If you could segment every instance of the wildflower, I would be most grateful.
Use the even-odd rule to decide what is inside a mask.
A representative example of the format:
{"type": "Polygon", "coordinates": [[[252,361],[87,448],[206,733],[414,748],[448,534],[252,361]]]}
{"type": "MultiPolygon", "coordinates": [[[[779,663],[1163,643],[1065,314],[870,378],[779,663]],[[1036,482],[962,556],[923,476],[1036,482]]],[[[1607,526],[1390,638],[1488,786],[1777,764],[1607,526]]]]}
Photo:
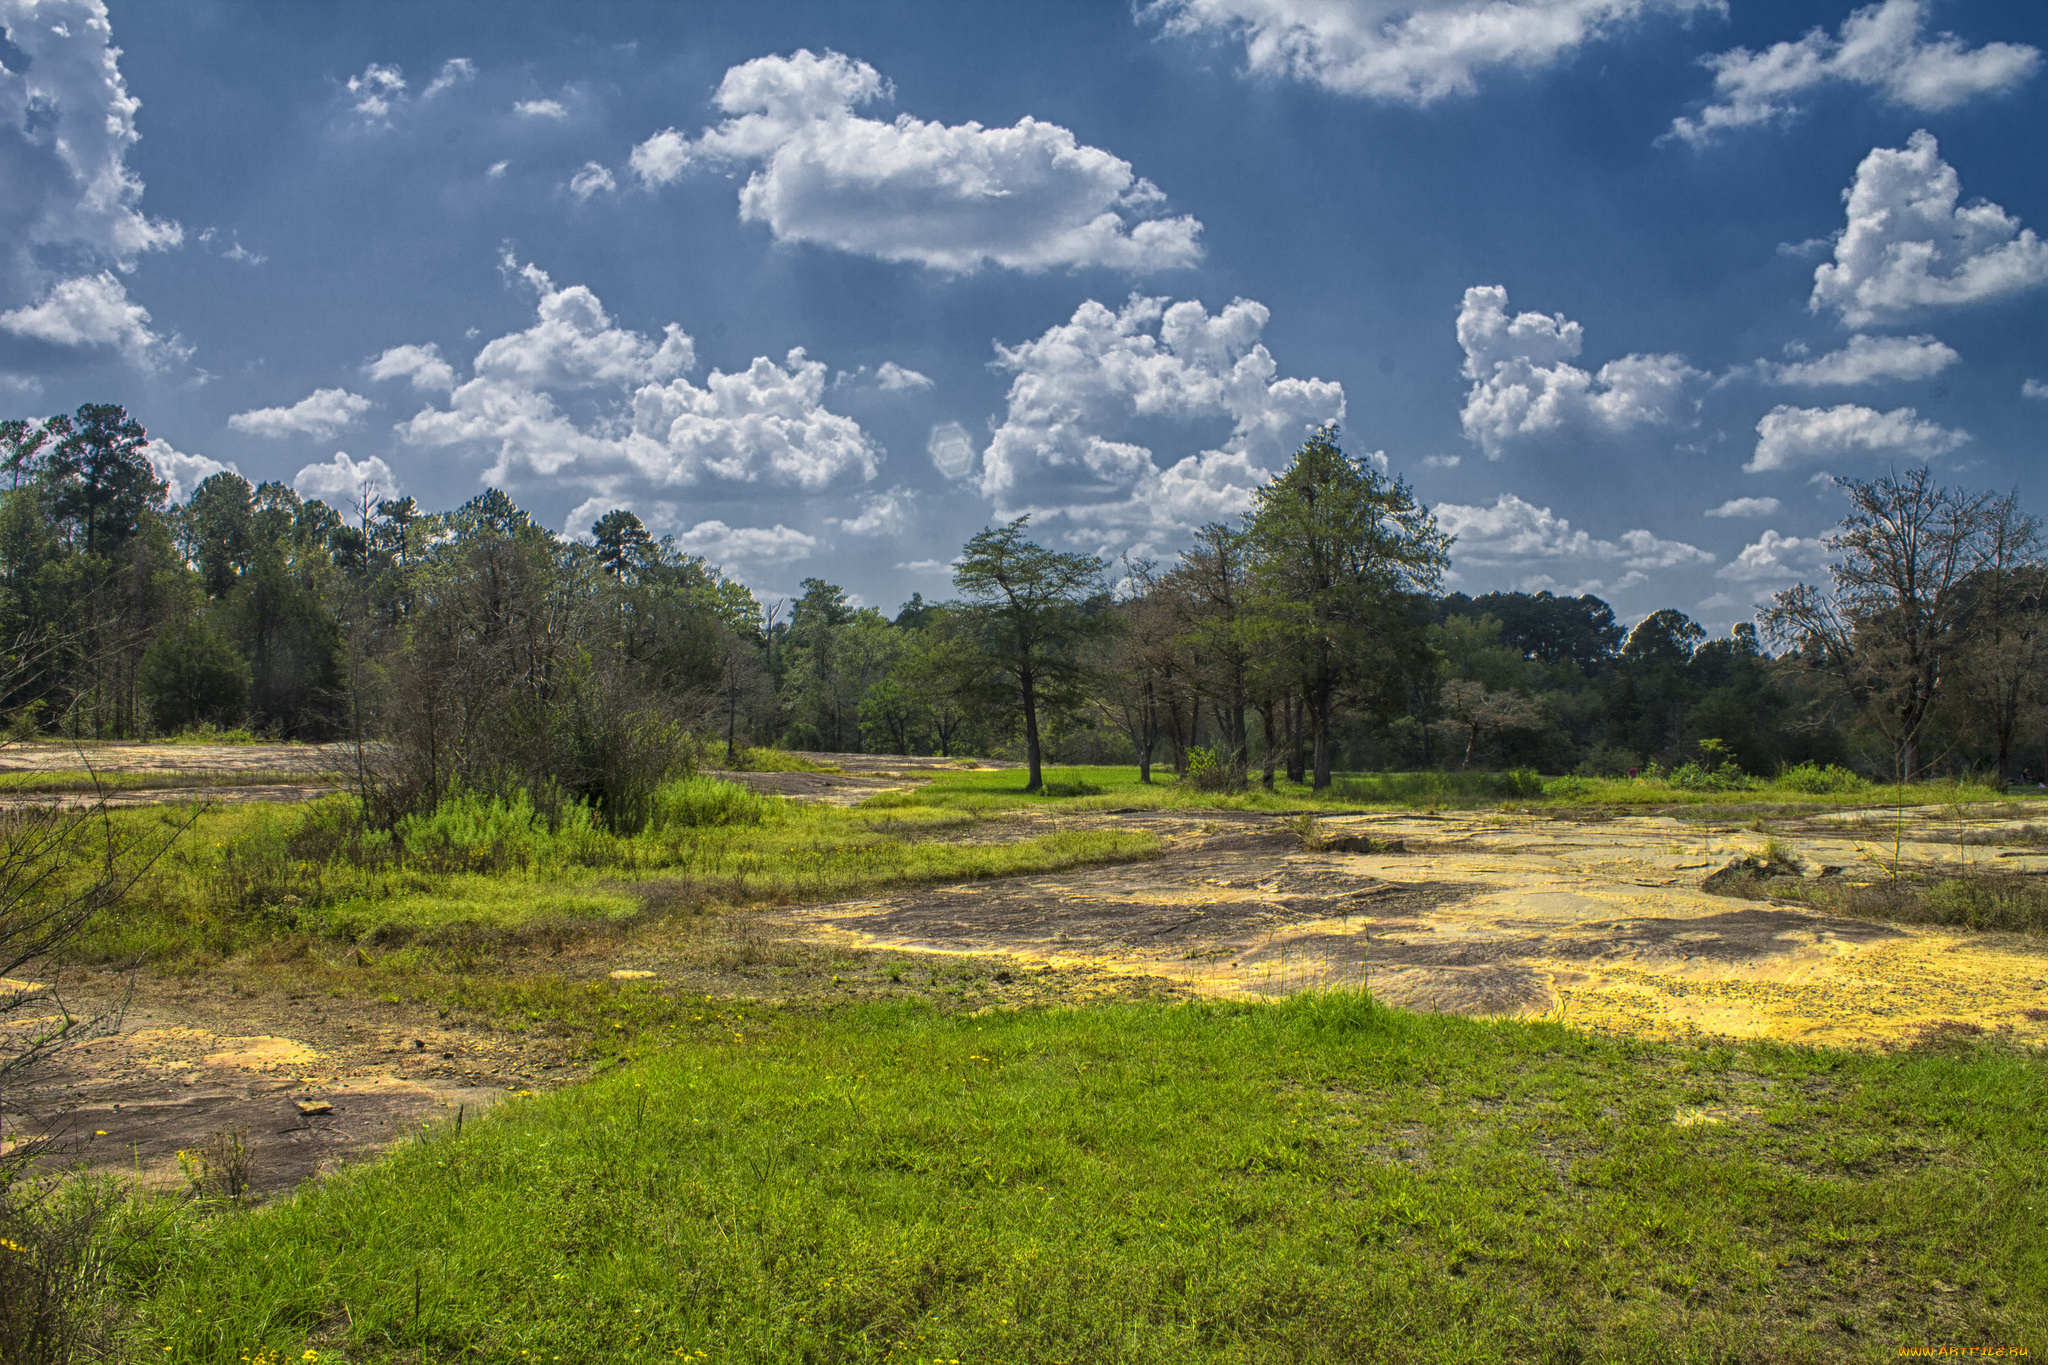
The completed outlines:
{"type": "Polygon", "coordinates": [[[0,1237],[0,1249],[2,1249],[20,1254],[26,1254],[26,1248],[8,1238],[0,1237]]]}

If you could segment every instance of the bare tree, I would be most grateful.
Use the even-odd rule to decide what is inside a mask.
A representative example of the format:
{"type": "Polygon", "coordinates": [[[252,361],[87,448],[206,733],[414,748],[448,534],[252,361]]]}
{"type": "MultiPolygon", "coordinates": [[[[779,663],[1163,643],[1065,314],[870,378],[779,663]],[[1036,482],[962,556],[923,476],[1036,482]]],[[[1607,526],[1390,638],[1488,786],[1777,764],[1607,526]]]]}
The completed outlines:
{"type": "Polygon", "coordinates": [[[1829,567],[1832,592],[1804,583],[1779,593],[1758,619],[1774,642],[1793,644],[1821,658],[1850,696],[1864,709],[1892,749],[1898,780],[1913,781],[1922,771],[1921,742],[1927,719],[1966,643],[1970,601],[1967,584],[1993,554],[1991,497],[1935,486],[1926,467],[1878,480],[1835,479],[1851,499],[1852,509],[1824,544],[1838,557],[1829,567]]]}

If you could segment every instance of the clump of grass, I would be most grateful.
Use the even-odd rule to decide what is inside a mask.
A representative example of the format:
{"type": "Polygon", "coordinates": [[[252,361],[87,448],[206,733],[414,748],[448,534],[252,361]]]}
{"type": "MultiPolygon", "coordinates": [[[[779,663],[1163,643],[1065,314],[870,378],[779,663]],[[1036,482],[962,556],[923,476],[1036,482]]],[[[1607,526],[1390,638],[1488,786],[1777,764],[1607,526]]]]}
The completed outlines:
{"type": "Polygon", "coordinates": [[[654,798],[650,829],[657,834],[673,829],[765,824],[788,809],[787,801],[762,795],[735,783],[699,776],[667,784],[658,790],[654,798]]]}

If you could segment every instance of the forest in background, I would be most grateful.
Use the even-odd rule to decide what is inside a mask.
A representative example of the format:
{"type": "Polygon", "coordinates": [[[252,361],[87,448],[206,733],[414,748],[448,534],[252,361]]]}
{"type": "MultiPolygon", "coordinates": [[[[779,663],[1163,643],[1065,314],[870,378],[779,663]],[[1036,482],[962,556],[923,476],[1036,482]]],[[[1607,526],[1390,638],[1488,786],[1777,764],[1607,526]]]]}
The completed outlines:
{"type": "Polygon", "coordinates": [[[759,748],[1010,757],[1040,763],[1133,763],[1211,786],[1300,781],[1322,788],[1335,770],[1506,769],[1605,776],[1658,770],[1707,785],[1802,764],[1840,765],[1881,780],[1961,771],[2015,781],[2044,771],[2048,692],[2041,679],[2048,583],[2037,522],[2011,497],[1939,487],[1925,469],[1839,485],[1849,500],[1826,581],[1790,588],[1723,639],[1667,607],[1628,627],[1596,596],[1441,591],[1454,548],[1402,481],[1343,454],[1328,429],[1308,440],[1237,525],[1205,526],[1173,564],[1103,561],[1034,544],[1026,518],[979,532],[962,547],[952,601],[911,599],[892,616],[815,577],[791,600],[764,601],[621,508],[597,520],[587,543],[551,533],[495,488],[446,513],[370,489],[346,507],[218,472],[176,504],[149,461],[147,432],[118,405],[86,405],[70,416],[0,423],[0,639],[9,643],[0,709],[12,734],[125,739],[213,730],[362,745],[364,796],[390,819],[461,789],[534,791],[593,803],[629,827],[659,784],[703,755],[741,765],[759,748]]]}

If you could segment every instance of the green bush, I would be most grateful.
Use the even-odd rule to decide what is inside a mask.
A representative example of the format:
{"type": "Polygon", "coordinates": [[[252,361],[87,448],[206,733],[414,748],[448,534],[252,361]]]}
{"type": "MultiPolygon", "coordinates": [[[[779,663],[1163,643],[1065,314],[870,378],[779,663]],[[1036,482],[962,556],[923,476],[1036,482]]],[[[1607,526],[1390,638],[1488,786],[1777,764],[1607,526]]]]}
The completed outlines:
{"type": "Polygon", "coordinates": [[[674,828],[712,827],[761,824],[774,818],[783,808],[779,799],[763,796],[737,783],[706,777],[694,777],[666,784],[655,793],[648,830],[658,833],[674,828]]]}
{"type": "Polygon", "coordinates": [[[1744,790],[1756,784],[1731,763],[1709,770],[1696,763],[1688,762],[1671,771],[1667,780],[1670,786],[1686,791],[1717,792],[1744,790]]]}
{"type": "Polygon", "coordinates": [[[1785,769],[1778,775],[1775,786],[1810,794],[1841,794],[1862,792],[1871,785],[1868,781],[1848,769],[1833,764],[1821,766],[1808,761],[1785,769]]]}
{"type": "Polygon", "coordinates": [[[1488,787],[1492,794],[1511,799],[1534,799],[1542,797],[1545,791],[1542,777],[1532,769],[1519,768],[1500,773],[1486,775],[1488,787]]]}
{"type": "Polygon", "coordinates": [[[1179,782],[1192,790],[1204,792],[1225,792],[1239,790],[1244,784],[1244,774],[1222,760],[1214,749],[1198,746],[1189,749],[1179,782]]]}

